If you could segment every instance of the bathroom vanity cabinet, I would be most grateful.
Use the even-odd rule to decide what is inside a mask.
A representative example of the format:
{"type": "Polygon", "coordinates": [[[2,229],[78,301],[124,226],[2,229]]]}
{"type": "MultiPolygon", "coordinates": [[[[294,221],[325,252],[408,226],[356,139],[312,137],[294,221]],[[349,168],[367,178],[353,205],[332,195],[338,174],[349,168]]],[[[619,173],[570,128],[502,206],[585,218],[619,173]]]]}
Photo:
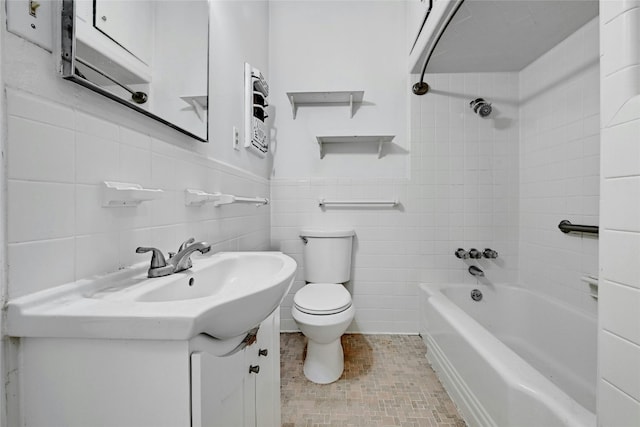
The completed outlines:
{"type": "Polygon", "coordinates": [[[21,425],[28,427],[66,426],[71,427],[159,427],[198,426],[215,427],[280,427],[279,308],[261,323],[255,342],[230,355],[222,356],[229,349],[204,334],[187,341],[165,340],[75,339],[69,338],[21,338],[19,352],[21,425]]]}

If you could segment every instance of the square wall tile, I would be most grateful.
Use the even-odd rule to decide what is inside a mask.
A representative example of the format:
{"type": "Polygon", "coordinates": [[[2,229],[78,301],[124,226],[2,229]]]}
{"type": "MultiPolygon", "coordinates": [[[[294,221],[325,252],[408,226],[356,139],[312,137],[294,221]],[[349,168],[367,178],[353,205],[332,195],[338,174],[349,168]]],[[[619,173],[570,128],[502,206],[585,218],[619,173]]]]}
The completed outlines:
{"type": "Polygon", "coordinates": [[[600,378],[598,385],[598,402],[597,406],[598,422],[599,426],[631,426],[635,424],[635,420],[640,420],[640,403],[610,383],[600,378]]]}
{"type": "Polygon", "coordinates": [[[602,217],[601,227],[615,230],[640,232],[640,199],[629,195],[640,195],[640,176],[620,178],[606,179],[602,182],[601,213],[602,217]]]}
{"type": "Polygon", "coordinates": [[[599,298],[600,328],[625,338],[639,346],[640,344],[640,322],[629,320],[629,313],[640,313],[640,290],[635,288],[614,283],[606,280],[602,280],[599,289],[599,298]]]}
{"type": "Polygon", "coordinates": [[[640,402],[640,375],[633,375],[627,370],[631,366],[637,366],[638,359],[640,361],[640,346],[614,335],[604,330],[599,337],[599,356],[600,376],[636,400],[640,402]]]}
{"type": "Polygon", "coordinates": [[[8,243],[15,243],[73,236],[75,231],[75,186],[71,184],[64,184],[9,180],[8,185],[8,243]]]}
{"type": "Polygon", "coordinates": [[[8,278],[9,298],[15,298],[45,289],[74,281],[75,275],[75,241],[73,237],[62,239],[54,239],[24,243],[8,244],[8,278]]]}
{"type": "Polygon", "coordinates": [[[121,181],[120,176],[119,159],[120,145],[116,139],[108,139],[90,134],[86,133],[76,133],[76,182],[83,184],[97,184],[104,181],[121,181]]]}
{"type": "Polygon", "coordinates": [[[15,89],[7,88],[7,111],[9,115],[46,123],[51,125],[68,129],[75,129],[75,112],[70,108],[30,94],[15,89]]]}
{"type": "Polygon", "coordinates": [[[75,180],[75,145],[74,132],[69,129],[18,117],[10,116],[8,120],[8,177],[16,179],[73,183],[75,180]]]}
{"type": "Polygon", "coordinates": [[[76,258],[75,272],[76,280],[115,271],[118,269],[119,253],[119,237],[117,233],[104,233],[76,237],[75,242],[75,260],[76,258]]]}

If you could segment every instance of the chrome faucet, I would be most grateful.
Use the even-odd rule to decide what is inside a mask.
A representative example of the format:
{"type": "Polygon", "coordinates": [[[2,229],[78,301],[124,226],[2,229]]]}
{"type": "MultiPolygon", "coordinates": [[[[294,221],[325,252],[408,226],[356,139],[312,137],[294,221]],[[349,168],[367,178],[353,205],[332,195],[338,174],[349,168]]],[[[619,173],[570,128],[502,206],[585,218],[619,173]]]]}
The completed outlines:
{"type": "Polygon", "coordinates": [[[174,273],[182,271],[191,268],[192,264],[190,257],[193,252],[198,251],[203,254],[208,253],[211,249],[211,245],[206,242],[200,242],[192,243],[196,240],[193,237],[181,244],[179,251],[168,260],[168,263],[174,266],[174,273]]]}
{"type": "Polygon", "coordinates": [[[470,274],[476,277],[484,277],[484,273],[481,269],[477,267],[472,265],[473,266],[470,266],[468,270],[470,274]]]}
{"type": "Polygon", "coordinates": [[[148,270],[148,277],[151,278],[166,276],[174,273],[175,269],[173,265],[167,263],[165,257],[159,249],[151,247],[139,247],[136,249],[136,253],[141,253],[152,252],[151,264],[148,270]]]}
{"type": "Polygon", "coordinates": [[[178,253],[170,253],[168,263],[163,254],[159,249],[151,247],[138,247],[135,252],[140,253],[152,252],[151,264],[148,270],[148,277],[152,278],[165,276],[191,268],[192,264],[190,257],[193,252],[198,251],[204,254],[211,250],[211,245],[205,242],[192,243],[196,240],[191,237],[180,246],[178,253]]]}

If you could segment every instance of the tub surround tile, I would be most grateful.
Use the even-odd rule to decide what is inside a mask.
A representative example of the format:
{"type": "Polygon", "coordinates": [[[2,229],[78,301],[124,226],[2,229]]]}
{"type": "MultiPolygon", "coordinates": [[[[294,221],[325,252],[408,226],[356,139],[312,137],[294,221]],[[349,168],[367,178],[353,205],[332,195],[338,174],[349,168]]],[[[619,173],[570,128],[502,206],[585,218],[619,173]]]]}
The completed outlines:
{"type": "Polygon", "coordinates": [[[640,358],[640,324],[637,319],[640,308],[640,281],[637,261],[640,257],[640,203],[637,197],[640,191],[640,158],[637,147],[640,113],[625,105],[640,94],[640,3],[636,0],[600,1],[601,55],[602,73],[601,71],[602,177],[600,262],[601,278],[598,305],[600,316],[600,350],[598,392],[598,425],[636,425],[640,419],[640,404],[637,362],[640,358]],[[617,113],[626,108],[626,115],[620,118],[617,113]]]}
{"type": "Polygon", "coordinates": [[[601,254],[602,265],[600,269],[600,274],[602,278],[634,287],[640,291],[640,272],[638,268],[638,253],[640,253],[640,233],[633,233],[604,229],[600,234],[600,239],[603,246],[608,249],[601,254]]]}
{"type": "Polygon", "coordinates": [[[640,346],[640,322],[629,321],[628,313],[637,313],[640,306],[640,289],[602,279],[599,289],[600,328],[622,337],[640,346]]]}
{"type": "Polygon", "coordinates": [[[640,232],[640,200],[629,200],[628,194],[640,194],[640,175],[631,177],[605,179],[602,184],[603,194],[601,203],[603,219],[601,224],[603,228],[615,230],[626,231],[640,232]]]}
{"type": "Polygon", "coordinates": [[[631,426],[636,425],[636,421],[640,419],[640,402],[634,399],[606,380],[601,379],[599,384],[598,419],[599,426],[631,426]]]}
{"type": "Polygon", "coordinates": [[[640,144],[637,143],[637,139],[640,134],[640,120],[634,121],[603,129],[603,140],[609,145],[603,150],[602,167],[602,174],[603,178],[609,178],[640,175],[640,144]]]}
{"type": "Polygon", "coordinates": [[[614,384],[622,391],[638,401],[640,401],[640,375],[631,375],[628,371],[628,367],[637,364],[637,355],[640,350],[640,346],[605,331],[600,334],[600,348],[599,357],[602,368],[600,372],[600,376],[609,383],[614,384]]]}

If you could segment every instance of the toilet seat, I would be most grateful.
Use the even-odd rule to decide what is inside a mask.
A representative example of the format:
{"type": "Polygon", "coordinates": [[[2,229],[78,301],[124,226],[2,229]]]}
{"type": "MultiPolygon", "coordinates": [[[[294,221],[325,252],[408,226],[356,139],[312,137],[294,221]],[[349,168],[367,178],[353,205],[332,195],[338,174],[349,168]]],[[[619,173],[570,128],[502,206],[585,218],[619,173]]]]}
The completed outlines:
{"type": "Polygon", "coordinates": [[[312,283],[304,286],[294,295],[294,306],[301,312],[313,315],[328,315],[340,313],[348,309],[352,304],[351,295],[342,284],[324,283],[312,283]]]}

